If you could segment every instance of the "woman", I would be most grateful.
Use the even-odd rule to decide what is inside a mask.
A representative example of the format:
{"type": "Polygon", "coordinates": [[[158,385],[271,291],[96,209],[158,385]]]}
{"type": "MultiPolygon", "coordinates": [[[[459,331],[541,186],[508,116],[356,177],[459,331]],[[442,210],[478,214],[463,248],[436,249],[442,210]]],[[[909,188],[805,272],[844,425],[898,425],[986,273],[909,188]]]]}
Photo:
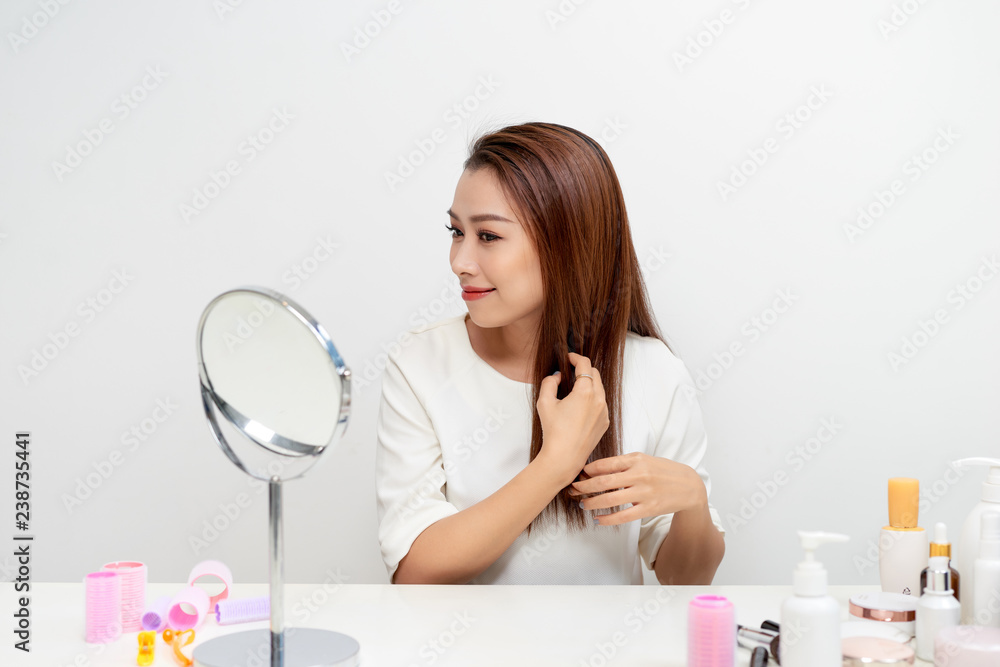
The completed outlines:
{"type": "Polygon", "coordinates": [[[661,338],[647,300],[616,173],[603,149],[586,135],[555,123],[526,123],[487,134],[473,144],[449,211],[452,269],[459,278],[469,313],[412,329],[386,363],[377,428],[376,486],[381,552],[392,583],[642,584],[641,558],[663,584],[710,584],[724,553],[723,529],[717,511],[708,503],[709,476],[701,465],[706,449],[706,438],[690,374],[661,338]]]}

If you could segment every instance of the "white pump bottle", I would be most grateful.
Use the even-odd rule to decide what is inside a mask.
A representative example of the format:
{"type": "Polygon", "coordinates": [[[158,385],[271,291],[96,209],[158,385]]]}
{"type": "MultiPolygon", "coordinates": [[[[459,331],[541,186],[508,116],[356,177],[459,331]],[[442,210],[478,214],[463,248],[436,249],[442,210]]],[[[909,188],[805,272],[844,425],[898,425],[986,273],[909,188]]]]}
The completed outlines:
{"type": "Polygon", "coordinates": [[[961,596],[962,618],[962,625],[973,625],[975,616],[973,596],[972,592],[976,590],[975,573],[975,562],[980,553],[981,514],[989,511],[1000,512],[1000,459],[983,457],[974,457],[953,461],[951,465],[962,467],[977,465],[990,466],[987,478],[982,485],[981,500],[968,515],[963,524],[959,542],[954,545],[955,557],[952,562],[957,562],[957,569],[962,578],[962,588],[969,593],[961,596]]]}
{"type": "Polygon", "coordinates": [[[814,556],[815,550],[824,543],[849,541],[849,536],[834,533],[799,531],[798,535],[805,553],[805,560],[799,563],[794,573],[794,594],[783,602],[781,610],[780,635],[779,643],[782,667],[841,667],[843,662],[841,642],[841,612],[839,603],[827,593],[827,572],[814,556]]]}

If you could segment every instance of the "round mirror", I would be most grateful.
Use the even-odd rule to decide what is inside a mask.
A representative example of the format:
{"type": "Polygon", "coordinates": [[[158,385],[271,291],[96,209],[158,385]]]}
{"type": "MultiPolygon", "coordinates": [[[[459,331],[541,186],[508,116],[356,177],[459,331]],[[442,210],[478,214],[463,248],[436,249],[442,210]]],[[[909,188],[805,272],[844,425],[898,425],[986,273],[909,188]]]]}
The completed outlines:
{"type": "Polygon", "coordinates": [[[260,648],[270,646],[270,667],[286,667],[299,667],[358,665],[360,647],[356,640],[341,633],[315,629],[300,629],[289,637],[287,648],[284,628],[282,482],[303,475],[326,449],[340,439],[346,427],[350,404],[350,374],[324,328],[297,304],[273,290],[257,287],[244,287],[219,294],[205,309],[198,324],[196,345],[202,400],[213,436],[228,458],[246,473],[269,482],[270,630],[245,631],[219,637],[199,645],[191,655],[197,667],[227,667],[249,654],[256,655],[260,648]]]}
{"type": "Polygon", "coordinates": [[[302,475],[326,448],[339,439],[346,427],[350,401],[350,374],[324,328],[298,305],[277,292],[261,287],[244,287],[220,294],[205,308],[198,327],[197,350],[203,402],[215,438],[228,457],[248,474],[268,481],[276,476],[285,481],[302,475]]]}

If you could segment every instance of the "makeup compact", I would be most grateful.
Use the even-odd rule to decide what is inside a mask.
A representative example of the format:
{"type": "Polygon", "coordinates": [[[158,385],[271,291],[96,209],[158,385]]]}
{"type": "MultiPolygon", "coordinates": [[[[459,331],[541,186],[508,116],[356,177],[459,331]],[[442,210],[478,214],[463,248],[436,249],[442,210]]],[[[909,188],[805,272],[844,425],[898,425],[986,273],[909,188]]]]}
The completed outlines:
{"type": "Polygon", "coordinates": [[[915,664],[915,651],[901,642],[877,637],[849,637],[842,640],[843,667],[859,667],[869,665],[898,665],[915,664]]]}
{"type": "Polygon", "coordinates": [[[913,596],[887,592],[858,593],[851,597],[849,603],[849,611],[852,616],[867,622],[873,622],[877,624],[887,623],[897,628],[912,638],[915,634],[916,611],[918,598],[913,596]]]}
{"type": "Polygon", "coordinates": [[[841,639],[852,637],[875,637],[889,639],[906,645],[912,638],[909,634],[901,630],[896,623],[879,623],[861,620],[853,620],[841,622],[841,639]]]}

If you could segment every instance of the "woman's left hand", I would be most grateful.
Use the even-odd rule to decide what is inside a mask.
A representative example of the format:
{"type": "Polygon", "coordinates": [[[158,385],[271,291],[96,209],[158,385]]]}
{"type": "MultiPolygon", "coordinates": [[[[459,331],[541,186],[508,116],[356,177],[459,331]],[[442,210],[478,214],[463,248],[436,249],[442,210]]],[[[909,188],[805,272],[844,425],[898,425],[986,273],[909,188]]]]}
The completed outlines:
{"type": "Polygon", "coordinates": [[[703,481],[694,469],[689,466],[660,457],[636,452],[597,460],[585,465],[579,480],[571,485],[570,495],[581,499],[583,508],[587,510],[603,509],[631,503],[632,506],[616,512],[595,517],[600,525],[613,525],[653,516],[678,512],[707,504],[707,492],[703,481]]]}

